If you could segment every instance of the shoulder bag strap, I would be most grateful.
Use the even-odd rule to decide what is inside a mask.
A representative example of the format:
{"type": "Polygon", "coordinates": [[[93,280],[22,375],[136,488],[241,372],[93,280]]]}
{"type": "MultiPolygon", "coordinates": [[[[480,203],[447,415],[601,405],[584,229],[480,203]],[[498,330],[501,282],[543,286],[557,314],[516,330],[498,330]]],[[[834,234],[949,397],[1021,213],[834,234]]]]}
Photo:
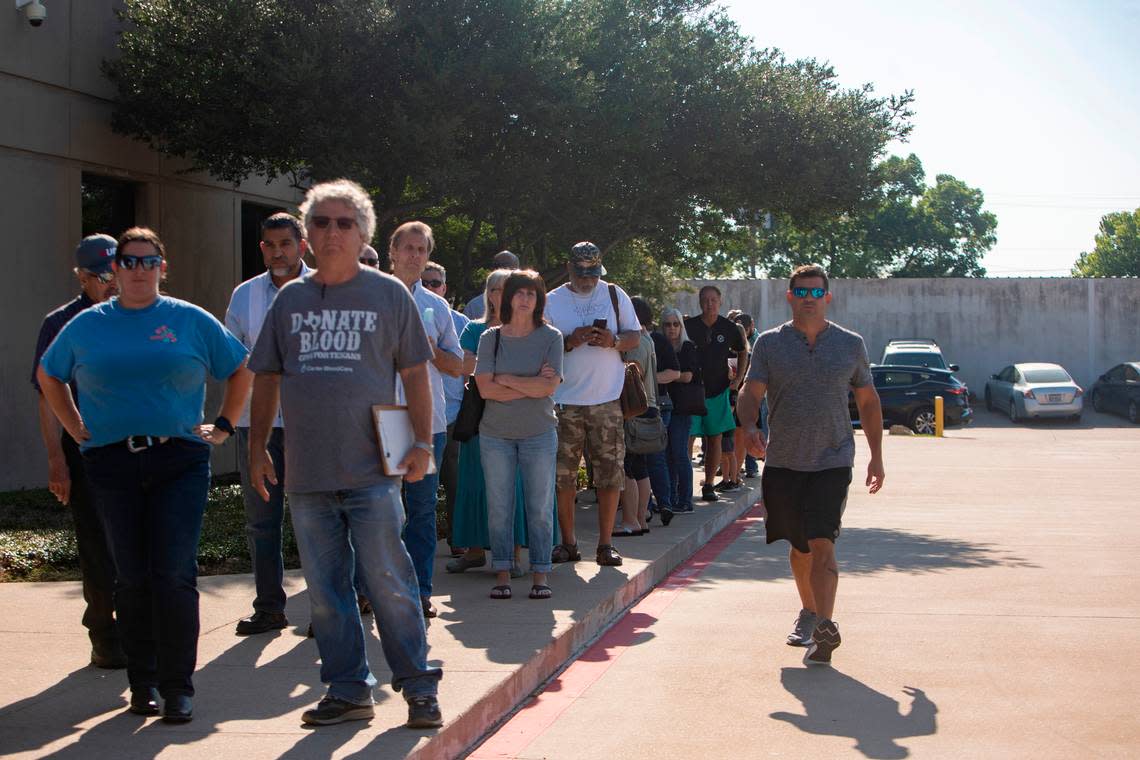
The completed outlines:
{"type": "Polygon", "coordinates": [[[621,332],[620,317],[620,310],[618,304],[618,298],[616,294],[616,286],[613,284],[609,284],[608,288],[611,301],[615,315],[615,336],[621,332]]]}

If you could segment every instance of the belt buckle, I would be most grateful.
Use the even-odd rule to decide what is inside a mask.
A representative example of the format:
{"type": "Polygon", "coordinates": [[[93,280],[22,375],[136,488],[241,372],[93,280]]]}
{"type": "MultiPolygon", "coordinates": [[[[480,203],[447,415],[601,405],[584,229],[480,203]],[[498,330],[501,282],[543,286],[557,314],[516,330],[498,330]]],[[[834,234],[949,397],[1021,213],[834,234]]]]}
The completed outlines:
{"type": "Polygon", "coordinates": [[[129,436],[126,440],[126,446],[129,452],[136,454],[148,449],[152,444],[152,440],[150,436],[129,436]],[[135,441],[136,439],[140,439],[145,442],[140,446],[136,446],[135,441]]]}

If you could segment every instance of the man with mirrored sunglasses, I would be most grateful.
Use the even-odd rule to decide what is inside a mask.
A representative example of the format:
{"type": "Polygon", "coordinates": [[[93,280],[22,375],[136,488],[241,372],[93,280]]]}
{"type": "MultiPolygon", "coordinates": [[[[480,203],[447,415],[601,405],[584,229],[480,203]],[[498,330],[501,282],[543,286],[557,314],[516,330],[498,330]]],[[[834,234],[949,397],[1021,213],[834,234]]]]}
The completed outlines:
{"type": "Polygon", "coordinates": [[[806,648],[804,665],[828,666],[841,638],[833,616],[838,580],[835,543],[839,536],[854,462],[855,443],[848,407],[848,392],[852,390],[871,455],[865,482],[872,495],[881,489],[885,476],[882,454],[882,411],[870,372],[867,351],[861,336],[826,319],[831,298],[826,271],[818,265],[804,265],[793,271],[786,297],[792,311],[792,320],[761,334],[755,344],[747,381],[738,399],[738,411],[752,455],[766,458],[761,484],[766,510],[767,544],[786,538],[791,545],[790,562],[802,608],[785,643],[806,648]],[[761,400],[768,397],[768,437],[766,442],[756,425],[761,400]]]}
{"type": "Polygon", "coordinates": [[[86,609],[82,619],[92,643],[91,663],[99,668],[124,668],[126,661],[113,613],[113,593],[114,571],[103,527],[90,496],[89,487],[78,444],[63,428],[48,406],[36,377],[36,370],[45,351],[62,329],[77,315],[91,306],[106,300],[117,292],[112,267],[116,252],[116,240],[108,235],[97,234],[83,238],[75,252],[76,267],[72,270],[82,290],[79,296],[48,314],[43,320],[36,348],[31,382],[37,393],[41,436],[48,454],[49,489],[61,504],[69,507],[74,521],[86,609]]]}

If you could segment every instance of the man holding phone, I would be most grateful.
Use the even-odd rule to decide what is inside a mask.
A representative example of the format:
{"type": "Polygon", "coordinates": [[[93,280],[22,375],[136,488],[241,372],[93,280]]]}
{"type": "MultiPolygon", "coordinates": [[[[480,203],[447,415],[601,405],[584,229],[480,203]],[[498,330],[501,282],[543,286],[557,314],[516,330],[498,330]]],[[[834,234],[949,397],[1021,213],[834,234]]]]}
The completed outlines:
{"type": "Polygon", "coordinates": [[[559,420],[557,471],[557,498],[561,543],[553,548],[553,562],[578,561],[581,557],[575,533],[574,511],[579,463],[586,448],[591,460],[598,497],[599,541],[595,558],[600,566],[622,565],[622,558],[610,543],[620,492],[624,484],[624,420],[619,401],[624,381],[624,365],[620,353],[638,345],[641,330],[631,300],[623,290],[600,279],[605,272],[599,247],[589,242],[581,242],[572,247],[567,267],[570,281],[547,295],[545,314],[549,322],[563,333],[565,352],[563,381],[554,394],[559,420]]]}

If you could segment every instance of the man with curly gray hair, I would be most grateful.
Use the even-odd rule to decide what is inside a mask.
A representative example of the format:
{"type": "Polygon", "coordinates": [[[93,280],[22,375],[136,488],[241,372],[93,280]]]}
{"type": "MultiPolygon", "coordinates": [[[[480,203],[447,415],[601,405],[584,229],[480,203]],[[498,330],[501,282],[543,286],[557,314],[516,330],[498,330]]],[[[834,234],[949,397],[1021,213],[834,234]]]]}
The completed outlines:
{"type": "Polygon", "coordinates": [[[257,374],[251,404],[250,481],[264,499],[276,477],[267,442],[279,400],[285,420],[285,486],[312,609],[312,627],[321,657],[321,680],[329,686],[325,698],[301,717],[306,724],[323,725],[372,718],[374,677],[369,670],[353,579],[356,573],[373,607],[394,689],[403,692],[409,708],[408,727],[435,728],[443,723],[436,696],[441,670],[427,666],[427,643],[415,568],[400,536],[404,521],[400,476],[383,471],[371,406],[395,404],[397,375],[404,386],[415,443],[398,467],[409,484],[423,479],[432,458],[432,402],[427,363],[434,355],[414,300],[400,280],[360,263],[359,254],[374,232],[375,216],[368,194],[354,182],[339,180],[312,187],[300,209],[318,269],[284,285],[271,304],[248,367],[257,374]]]}

